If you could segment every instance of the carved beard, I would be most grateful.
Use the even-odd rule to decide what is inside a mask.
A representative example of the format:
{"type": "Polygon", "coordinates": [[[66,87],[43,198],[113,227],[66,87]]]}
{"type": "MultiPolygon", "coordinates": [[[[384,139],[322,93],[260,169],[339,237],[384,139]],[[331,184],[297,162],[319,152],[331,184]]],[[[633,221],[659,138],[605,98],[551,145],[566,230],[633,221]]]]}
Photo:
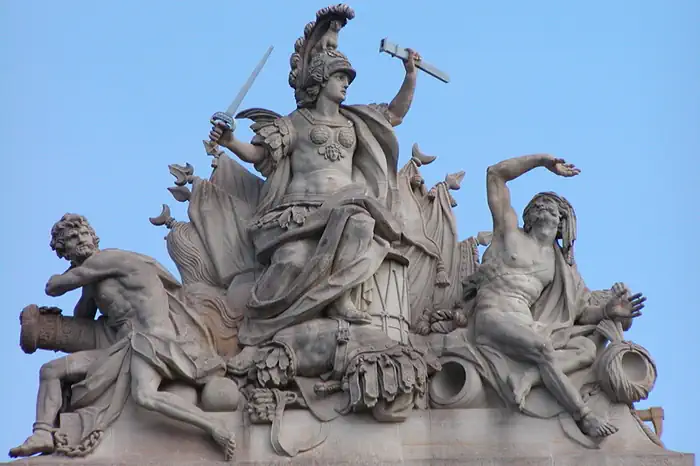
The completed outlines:
{"type": "Polygon", "coordinates": [[[557,235],[559,228],[560,219],[554,217],[549,213],[544,210],[535,210],[528,214],[528,218],[529,216],[525,230],[529,232],[533,230],[538,230],[547,234],[553,231],[557,235]]]}
{"type": "Polygon", "coordinates": [[[554,217],[550,213],[543,210],[538,211],[533,212],[534,223],[542,225],[551,226],[558,226],[559,219],[554,217]]]}
{"type": "Polygon", "coordinates": [[[71,252],[67,254],[67,258],[72,264],[77,265],[81,264],[88,258],[96,252],[96,247],[91,242],[87,242],[78,244],[71,252]]]}

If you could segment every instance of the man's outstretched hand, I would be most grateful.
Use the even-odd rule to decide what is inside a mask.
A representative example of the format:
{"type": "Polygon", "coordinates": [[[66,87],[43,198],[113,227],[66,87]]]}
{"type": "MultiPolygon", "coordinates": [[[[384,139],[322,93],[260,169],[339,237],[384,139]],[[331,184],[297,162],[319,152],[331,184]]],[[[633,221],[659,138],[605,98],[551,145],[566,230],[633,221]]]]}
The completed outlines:
{"type": "Polygon", "coordinates": [[[557,175],[565,177],[572,177],[578,175],[581,171],[572,164],[567,162],[563,159],[554,157],[551,157],[545,164],[546,168],[557,175]]]}
{"type": "Polygon", "coordinates": [[[605,316],[610,319],[615,320],[636,318],[642,315],[641,310],[644,308],[646,299],[642,293],[631,294],[628,288],[624,284],[616,283],[612,288],[614,295],[607,304],[605,310],[605,316]]]}

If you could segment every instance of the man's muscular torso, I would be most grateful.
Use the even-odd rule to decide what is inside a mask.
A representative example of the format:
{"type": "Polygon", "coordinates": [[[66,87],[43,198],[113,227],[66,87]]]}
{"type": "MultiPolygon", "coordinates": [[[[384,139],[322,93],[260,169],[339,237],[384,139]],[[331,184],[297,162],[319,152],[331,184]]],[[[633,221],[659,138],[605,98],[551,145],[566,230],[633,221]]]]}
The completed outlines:
{"type": "Polygon", "coordinates": [[[314,115],[313,110],[303,109],[291,113],[290,117],[297,134],[296,142],[291,154],[291,163],[292,179],[286,194],[301,194],[311,196],[317,195],[324,196],[329,195],[352,183],[352,175],[353,157],[357,143],[356,133],[353,123],[342,115],[332,121],[324,120],[314,115]]]}
{"type": "Polygon", "coordinates": [[[555,267],[555,259],[553,246],[542,247],[530,236],[519,229],[507,233],[501,237],[494,236],[492,243],[484,254],[480,273],[484,274],[484,282],[479,288],[477,306],[477,310],[486,310],[491,309],[507,312],[516,312],[531,320],[531,306],[539,297],[546,286],[553,280],[555,267]]]}
{"type": "Polygon", "coordinates": [[[103,250],[87,259],[80,267],[88,268],[95,272],[110,271],[116,272],[85,287],[84,293],[88,293],[98,308],[107,318],[109,324],[120,330],[134,330],[160,334],[165,337],[175,337],[175,330],[169,318],[168,297],[154,266],[145,262],[142,258],[127,251],[117,250],[103,250]],[[129,324],[126,328],[122,327],[128,320],[129,324]]]}

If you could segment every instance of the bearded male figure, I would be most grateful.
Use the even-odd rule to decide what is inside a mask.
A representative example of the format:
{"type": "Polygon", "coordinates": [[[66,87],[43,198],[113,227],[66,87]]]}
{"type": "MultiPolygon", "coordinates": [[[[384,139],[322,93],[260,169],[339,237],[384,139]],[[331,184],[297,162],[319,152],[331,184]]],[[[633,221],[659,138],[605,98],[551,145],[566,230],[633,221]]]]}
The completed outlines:
{"type": "Polygon", "coordinates": [[[46,286],[46,294],[55,297],[82,287],[82,296],[75,308],[74,317],[93,320],[98,310],[102,313],[106,329],[114,343],[108,348],[77,352],[47,363],[41,368],[36,417],[32,434],[22,445],[11,450],[10,456],[28,456],[38,453],[51,453],[56,450],[53,434],[56,419],[63,405],[62,382],[71,384],[70,410],[79,414],[82,424],[81,444],[61,447],[86,452],[93,448],[104,431],[119,415],[129,395],[141,407],[198,427],[209,433],[224,450],[228,459],[232,456],[235,445],[233,433],[208,414],[179,396],[158,390],[162,381],[179,381],[198,386],[225,374],[225,364],[212,348],[206,346],[204,338],[197,338],[198,318],[177,297],[175,293],[180,286],[176,279],[152,259],[137,253],[115,249],[98,250],[98,237],[85,218],[76,214],[66,214],[52,228],[51,246],[59,257],[70,261],[71,267],[62,274],[52,276],[46,286]]]}
{"type": "Polygon", "coordinates": [[[209,134],[211,140],[228,148],[242,160],[253,164],[266,178],[255,214],[248,231],[259,262],[266,268],[255,281],[247,306],[248,316],[238,333],[242,344],[255,345],[271,337],[282,328],[316,317],[326,309],[328,315],[356,323],[368,323],[372,318],[355,305],[352,293],[375,273],[391,248],[391,243],[402,239],[401,225],[397,218],[397,180],[398,144],[392,128],[400,123],[410,108],[416,84],[416,61],[421,59],[414,51],[404,63],[406,75],[400,90],[390,104],[344,106],[346,93],[356,74],[347,58],[336,49],[338,30],[355,15],[348,6],[338,5],[318,12],[317,21],[306,26],[304,38],[298,39],[289,82],[295,90],[297,109],[285,117],[258,108],[243,112],[239,116],[253,119],[254,137],[251,144],[239,141],[225,124],[217,123],[209,134]]]}
{"type": "Polygon", "coordinates": [[[483,255],[482,265],[473,278],[474,292],[471,322],[475,342],[484,356],[489,360],[497,379],[507,378],[515,403],[523,409],[527,395],[534,384],[541,382],[565,410],[573,416],[582,432],[592,437],[604,437],[616,432],[617,428],[593,412],[584,402],[578,389],[566,374],[589,366],[595,358],[596,346],[587,336],[593,333],[596,324],[605,319],[628,320],[639,315],[645,299],[640,293],[632,296],[623,284],[613,286],[614,296],[601,306],[590,305],[586,298],[588,292],[574,267],[573,250],[576,228],[574,211],[568,201],[553,193],[541,193],[534,197],[523,213],[524,227],[519,229],[517,216],[511,205],[509,190],[506,183],[537,167],[543,167],[560,176],[569,177],[578,175],[580,171],[572,165],[549,155],[530,155],[507,160],[490,167],[487,173],[487,197],[493,220],[493,236],[490,245],[483,255]],[[515,363],[503,363],[504,357],[515,363]]]}

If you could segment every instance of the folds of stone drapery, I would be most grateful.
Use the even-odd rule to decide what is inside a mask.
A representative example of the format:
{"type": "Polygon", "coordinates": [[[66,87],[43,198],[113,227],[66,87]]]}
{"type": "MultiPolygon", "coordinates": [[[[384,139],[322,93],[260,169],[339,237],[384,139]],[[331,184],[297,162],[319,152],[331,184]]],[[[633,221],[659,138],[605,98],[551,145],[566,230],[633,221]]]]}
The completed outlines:
{"type": "MultiPolygon", "coordinates": [[[[390,243],[400,238],[400,229],[392,214],[377,201],[358,193],[341,195],[308,212],[301,224],[284,227],[274,220],[254,233],[255,249],[265,256],[267,250],[274,251],[271,266],[257,279],[249,304],[250,314],[241,327],[241,341],[245,344],[257,344],[272,336],[281,329],[318,316],[327,305],[368,281],[379,268],[390,249],[390,243]],[[277,252],[290,245],[292,250],[308,248],[303,260],[289,261],[277,252]],[[280,283],[286,283],[285,287],[275,286],[280,283]]],[[[283,207],[279,212],[281,218],[286,214],[283,207]]]]}
{"type": "Polygon", "coordinates": [[[459,242],[455,215],[453,209],[457,205],[450,192],[447,182],[441,182],[432,188],[422,201],[422,210],[425,216],[426,232],[438,245],[447,273],[451,280],[449,286],[442,288],[436,288],[433,297],[433,308],[438,309],[450,309],[462,301],[462,283],[466,277],[475,271],[476,262],[474,252],[475,245],[472,238],[459,242]]]}
{"type": "Polygon", "coordinates": [[[80,421],[80,435],[71,442],[63,435],[57,433],[57,448],[59,452],[69,456],[92,451],[99,443],[105,430],[119,417],[131,391],[131,357],[141,357],[147,361],[169,380],[180,381],[194,385],[202,385],[212,377],[221,376],[225,373],[224,359],[217,356],[216,337],[199,313],[182,301],[182,289],[175,286],[174,280],[159,263],[146,256],[142,256],[145,261],[154,267],[154,271],[159,274],[168,296],[168,315],[175,328],[175,335],[171,338],[164,338],[153,333],[133,332],[128,327],[116,328],[105,325],[105,319],[96,321],[95,326],[103,329],[109,338],[96,339],[98,346],[91,348],[95,356],[94,362],[89,366],[84,378],[71,386],[69,402],[63,409],[77,414],[80,421]]]}
{"type": "Polygon", "coordinates": [[[478,255],[475,241],[472,237],[460,242],[458,235],[455,215],[453,209],[457,205],[450,193],[450,189],[458,189],[463,173],[448,176],[445,182],[440,182],[430,190],[426,189],[419,167],[433,160],[421,161],[418,157],[427,158],[414,147],[414,156],[399,172],[398,182],[401,201],[401,211],[404,227],[404,234],[412,243],[404,245],[400,250],[409,260],[409,292],[412,324],[427,309],[451,309],[462,300],[462,282],[477,269],[478,263],[478,255]],[[436,275],[443,266],[449,280],[446,286],[435,286],[436,275]],[[437,257],[431,253],[437,251],[437,257]]]}
{"type": "MultiPolygon", "coordinates": [[[[179,195],[180,199],[189,201],[188,213],[190,222],[178,222],[170,218],[160,220],[172,230],[168,236],[168,250],[179,270],[191,304],[199,310],[211,327],[218,327],[220,353],[230,355],[237,343],[237,330],[254,289],[262,289],[257,283],[266,271],[261,264],[270,260],[259,257],[265,245],[252,244],[250,228],[265,182],[225,155],[219,153],[215,170],[209,180],[194,177],[190,166],[175,190],[187,189],[181,184],[192,184],[191,192],[179,195]]],[[[461,301],[462,283],[477,267],[478,259],[473,238],[459,241],[453,208],[455,203],[448,190],[458,188],[463,174],[452,175],[429,191],[425,188],[418,168],[429,161],[417,157],[414,149],[414,157],[400,170],[398,178],[400,227],[405,241],[398,247],[396,242],[392,245],[409,260],[408,281],[411,324],[426,310],[449,309],[461,301]]],[[[295,299],[272,299],[276,305],[260,305],[271,298],[262,294],[252,301],[259,314],[251,317],[262,323],[262,318],[275,317],[302,297],[303,293],[296,293],[295,299]]],[[[308,275],[306,291],[324,279],[317,277],[319,267],[308,275]]],[[[304,228],[311,228],[314,223],[321,225],[315,235],[320,238],[328,219],[318,222],[308,221],[304,228]]],[[[290,286],[286,294],[294,294],[300,287],[290,286]]],[[[379,221],[373,227],[381,229],[384,222],[379,221]]],[[[375,258],[383,258],[386,253],[379,251],[375,258]]],[[[374,241],[372,248],[385,249],[374,241]]],[[[337,297],[340,292],[332,292],[327,296],[337,297]]],[[[358,222],[357,216],[349,224],[358,222]]]]}
{"type": "Polygon", "coordinates": [[[215,169],[208,180],[196,177],[191,166],[170,165],[170,171],[176,178],[177,187],[170,189],[177,201],[189,201],[188,210],[189,222],[177,221],[171,217],[167,205],[159,217],[150,219],[156,225],[165,225],[170,231],[166,237],[168,251],[181,275],[183,287],[180,293],[184,301],[195,310],[213,338],[218,354],[224,357],[233,356],[238,350],[238,329],[255,275],[256,262],[247,230],[251,218],[254,214],[264,181],[224,154],[217,154],[215,169]]]}
{"type": "Polygon", "coordinates": [[[194,179],[192,196],[189,203],[188,215],[204,245],[207,255],[207,260],[213,264],[216,274],[216,278],[220,286],[227,288],[235,277],[254,268],[256,263],[252,246],[247,232],[249,223],[255,212],[263,184],[262,180],[225,155],[221,155],[209,181],[194,179]]]}
{"type": "MultiPolygon", "coordinates": [[[[425,244],[429,247],[437,249],[437,244],[428,236],[422,208],[422,199],[427,195],[423,186],[413,181],[420,177],[418,167],[412,159],[405,166],[401,168],[398,175],[399,193],[401,200],[401,210],[404,226],[404,235],[410,237],[416,244],[425,244]]],[[[433,293],[436,271],[437,259],[428,255],[417,245],[403,246],[401,252],[409,259],[409,296],[412,324],[421,315],[424,309],[432,307],[433,293]]]]}

